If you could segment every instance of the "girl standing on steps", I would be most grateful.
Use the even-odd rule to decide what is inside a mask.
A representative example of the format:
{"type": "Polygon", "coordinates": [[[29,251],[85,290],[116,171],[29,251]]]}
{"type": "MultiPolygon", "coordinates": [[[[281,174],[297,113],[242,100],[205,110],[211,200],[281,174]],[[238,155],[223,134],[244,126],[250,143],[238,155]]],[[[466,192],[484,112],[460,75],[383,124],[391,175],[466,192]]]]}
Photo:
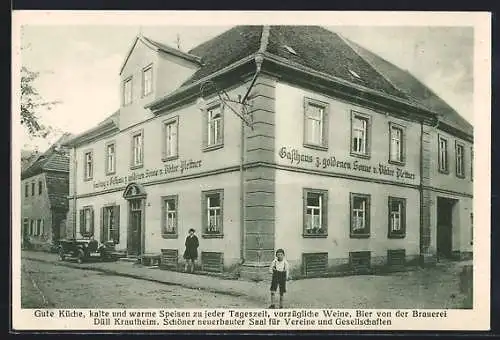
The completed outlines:
{"type": "Polygon", "coordinates": [[[280,300],[279,298],[279,308],[283,308],[284,293],[286,292],[286,282],[289,278],[289,265],[284,257],[285,253],[283,249],[277,249],[276,252],[276,258],[272,262],[269,270],[272,274],[271,289],[271,304],[268,308],[275,308],[275,293],[279,285],[280,300]]]}
{"type": "Polygon", "coordinates": [[[199,246],[199,242],[197,237],[195,234],[195,229],[191,228],[187,237],[186,236],[185,246],[186,248],[183,257],[186,260],[184,272],[188,272],[189,267],[189,272],[194,273],[195,262],[198,256],[198,252],[197,250],[199,246]]]}

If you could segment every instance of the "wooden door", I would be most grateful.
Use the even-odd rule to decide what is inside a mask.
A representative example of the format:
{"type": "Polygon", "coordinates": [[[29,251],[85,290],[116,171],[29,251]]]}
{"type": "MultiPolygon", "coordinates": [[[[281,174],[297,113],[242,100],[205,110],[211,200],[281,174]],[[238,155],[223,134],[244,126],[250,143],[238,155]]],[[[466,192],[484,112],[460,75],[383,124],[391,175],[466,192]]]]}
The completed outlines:
{"type": "Polygon", "coordinates": [[[142,250],[141,248],[142,242],[142,204],[141,200],[130,200],[130,217],[129,238],[128,247],[127,251],[129,255],[140,255],[142,250]]]}

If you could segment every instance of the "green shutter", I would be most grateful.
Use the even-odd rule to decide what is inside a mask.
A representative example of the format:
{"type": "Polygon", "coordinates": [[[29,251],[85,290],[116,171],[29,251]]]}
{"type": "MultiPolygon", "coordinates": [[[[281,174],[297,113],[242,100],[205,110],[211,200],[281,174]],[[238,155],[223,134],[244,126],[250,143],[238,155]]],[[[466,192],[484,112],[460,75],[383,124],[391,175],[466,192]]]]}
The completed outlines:
{"type": "Polygon", "coordinates": [[[114,207],[114,225],[112,237],[115,243],[119,243],[120,233],[120,207],[121,206],[117,205],[115,206],[114,207]]]}
{"type": "Polygon", "coordinates": [[[328,193],[329,192],[326,191],[322,192],[322,227],[322,234],[327,234],[328,230],[328,193]]]}
{"type": "Polygon", "coordinates": [[[80,230],[79,228],[80,233],[82,236],[86,233],[85,220],[85,213],[84,215],[85,210],[83,209],[82,209],[80,211],[80,230]]]}
{"type": "Polygon", "coordinates": [[[208,227],[207,222],[207,212],[208,214],[207,207],[207,194],[206,192],[202,192],[201,205],[201,222],[202,234],[205,234],[207,230],[208,227]]]}
{"type": "Polygon", "coordinates": [[[105,208],[103,207],[101,208],[100,229],[100,239],[101,243],[107,241],[106,232],[107,231],[105,215],[105,208]]]}
{"type": "Polygon", "coordinates": [[[89,236],[93,236],[94,234],[94,212],[93,208],[90,208],[90,213],[91,219],[89,231],[89,236]]]}
{"type": "Polygon", "coordinates": [[[223,190],[221,190],[219,191],[220,207],[220,215],[221,223],[219,233],[222,234],[223,234],[224,230],[224,194],[223,190]]]}

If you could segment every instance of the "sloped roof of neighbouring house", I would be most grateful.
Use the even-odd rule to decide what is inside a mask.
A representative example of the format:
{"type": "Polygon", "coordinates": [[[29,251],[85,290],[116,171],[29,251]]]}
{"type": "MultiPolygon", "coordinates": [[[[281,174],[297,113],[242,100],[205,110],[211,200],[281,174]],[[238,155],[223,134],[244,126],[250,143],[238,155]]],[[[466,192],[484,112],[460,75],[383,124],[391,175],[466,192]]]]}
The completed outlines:
{"type": "Polygon", "coordinates": [[[65,172],[69,172],[69,156],[67,152],[64,148],[60,146],[68,140],[71,139],[72,135],[68,133],[66,133],[57,141],[46,151],[38,156],[38,159],[21,172],[21,179],[25,179],[46,171],[65,172]]]}
{"type": "MultiPolygon", "coordinates": [[[[264,53],[285,60],[291,65],[297,64],[318,72],[332,76],[362,87],[398,98],[412,105],[437,114],[443,122],[463,132],[472,135],[473,131],[473,126],[449,105],[414,76],[380,57],[374,53],[334,32],[318,26],[270,26],[268,42],[264,53]]],[[[181,86],[180,90],[251,55],[259,50],[263,26],[237,26],[192,49],[187,53],[201,57],[202,67],[181,86]]]]}

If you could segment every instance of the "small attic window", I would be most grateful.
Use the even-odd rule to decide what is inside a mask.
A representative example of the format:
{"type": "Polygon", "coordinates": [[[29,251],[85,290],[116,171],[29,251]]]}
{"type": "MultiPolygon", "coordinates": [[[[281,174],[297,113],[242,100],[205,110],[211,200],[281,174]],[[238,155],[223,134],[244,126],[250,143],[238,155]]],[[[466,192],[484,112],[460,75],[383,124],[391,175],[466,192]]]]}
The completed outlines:
{"type": "Polygon", "coordinates": [[[357,73],[350,69],[348,69],[349,73],[356,78],[362,80],[362,79],[357,73]]]}
{"type": "Polygon", "coordinates": [[[297,52],[291,47],[287,45],[283,45],[284,48],[290,53],[294,55],[297,55],[297,52]]]}

